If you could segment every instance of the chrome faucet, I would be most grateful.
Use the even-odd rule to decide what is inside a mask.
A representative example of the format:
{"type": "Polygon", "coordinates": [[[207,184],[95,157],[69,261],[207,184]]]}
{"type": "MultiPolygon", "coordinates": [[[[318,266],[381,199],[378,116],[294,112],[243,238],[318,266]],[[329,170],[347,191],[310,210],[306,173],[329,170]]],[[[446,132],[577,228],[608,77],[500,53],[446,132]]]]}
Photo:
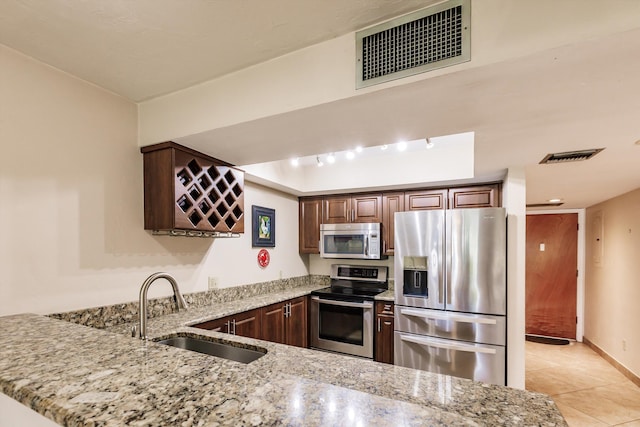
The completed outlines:
{"type": "Polygon", "coordinates": [[[139,304],[139,339],[146,339],[147,303],[147,292],[149,287],[156,279],[163,278],[167,280],[171,285],[173,290],[174,296],[178,310],[181,309],[186,309],[188,306],[180,292],[176,281],[170,274],[159,272],[151,275],[145,280],[140,289],[139,304]]]}

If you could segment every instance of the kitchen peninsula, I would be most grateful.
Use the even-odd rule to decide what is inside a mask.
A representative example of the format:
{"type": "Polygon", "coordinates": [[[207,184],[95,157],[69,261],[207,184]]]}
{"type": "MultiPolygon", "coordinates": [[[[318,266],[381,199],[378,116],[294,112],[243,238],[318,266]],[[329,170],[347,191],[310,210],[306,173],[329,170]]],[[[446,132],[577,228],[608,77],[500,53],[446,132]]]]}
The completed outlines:
{"type": "Polygon", "coordinates": [[[130,337],[130,324],[122,324],[101,330],[33,314],[22,314],[0,318],[0,391],[61,425],[70,426],[85,425],[108,426],[137,425],[171,426],[176,425],[446,425],[534,425],[547,426],[566,425],[551,398],[545,395],[378,363],[367,360],[197,329],[186,325],[226,315],[231,312],[285,300],[309,291],[309,287],[191,309],[149,319],[148,335],[155,339],[171,335],[203,336],[265,351],[266,355],[247,365],[130,337]]]}

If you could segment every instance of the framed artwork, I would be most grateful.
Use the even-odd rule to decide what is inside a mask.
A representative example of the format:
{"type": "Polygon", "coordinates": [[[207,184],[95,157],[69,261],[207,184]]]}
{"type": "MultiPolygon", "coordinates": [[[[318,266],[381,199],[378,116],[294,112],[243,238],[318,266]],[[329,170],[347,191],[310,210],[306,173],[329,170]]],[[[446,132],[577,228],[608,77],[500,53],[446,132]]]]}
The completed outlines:
{"type": "Polygon", "coordinates": [[[263,207],[252,205],[252,247],[275,247],[275,210],[263,207]]]}

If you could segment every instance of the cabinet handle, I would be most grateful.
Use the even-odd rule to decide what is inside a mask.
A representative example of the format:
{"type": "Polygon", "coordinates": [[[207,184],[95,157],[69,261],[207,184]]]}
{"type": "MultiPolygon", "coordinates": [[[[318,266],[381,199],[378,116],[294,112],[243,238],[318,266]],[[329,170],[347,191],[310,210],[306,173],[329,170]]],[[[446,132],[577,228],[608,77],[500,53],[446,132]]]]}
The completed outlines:
{"type": "Polygon", "coordinates": [[[291,308],[292,308],[292,304],[290,303],[288,303],[288,317],[291,317],[292,313],[291,308]]]}
{"type": "Polygon", "coordinates": [[[232,322],[233,330],[232,334],[235,335],[236,335],[236,323],[235,319],[232,319],[231,324],[232,322]]]}
{"type": "Polygon", "coordinates": [[[387,247],[386,240],[384,240],[383,243],[383,253],[386,253],[387,252],[387,248],[385,247],[387,247]]]}
{"type": "Polygon", "coordinates": [[[378,332],[381,332],[381,319],[382,318],[378,317],[378,332]]]}
{"type": "Polygon", "coordinates": [[[354,222],[355,220],[355,209],[352,209],[351,214],[351,222],[354,222]]]}

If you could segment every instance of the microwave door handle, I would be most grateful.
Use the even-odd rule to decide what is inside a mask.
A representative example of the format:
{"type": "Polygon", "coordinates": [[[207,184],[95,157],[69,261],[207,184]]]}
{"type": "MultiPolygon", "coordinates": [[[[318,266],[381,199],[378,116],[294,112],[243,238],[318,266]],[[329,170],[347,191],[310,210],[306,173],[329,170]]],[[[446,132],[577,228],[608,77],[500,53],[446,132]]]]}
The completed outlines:
{"type": "Polygon", "coordinates": [[[369,235],[365,235],[365,249],[364,247],[365,252],[365,256],[369,256],[369,235]]]}
{"type": "Polygon", "coordinates": [[[362,303],[358,303],[342,301],[330,300],[322,299],[316,296],[312,296],[312,301],[324,304],[331,305],[348,307],[359,308],[363,308],[368,309],[373,308],[373,304],[366,302],[362,303]]]}
{"type": "Polygon", "coordinates": [[[496,350],[492,348],[482,347],[472,345],[468,345],[462,344],[438,342],[431,340],[427,338],[419,337],[411,337],[402,335],[400,340],[407,342],[411,342],[422,346],[438,348],[451,350],[458,351],[470,352],[475,353],[496,354],[496,350]]]}

